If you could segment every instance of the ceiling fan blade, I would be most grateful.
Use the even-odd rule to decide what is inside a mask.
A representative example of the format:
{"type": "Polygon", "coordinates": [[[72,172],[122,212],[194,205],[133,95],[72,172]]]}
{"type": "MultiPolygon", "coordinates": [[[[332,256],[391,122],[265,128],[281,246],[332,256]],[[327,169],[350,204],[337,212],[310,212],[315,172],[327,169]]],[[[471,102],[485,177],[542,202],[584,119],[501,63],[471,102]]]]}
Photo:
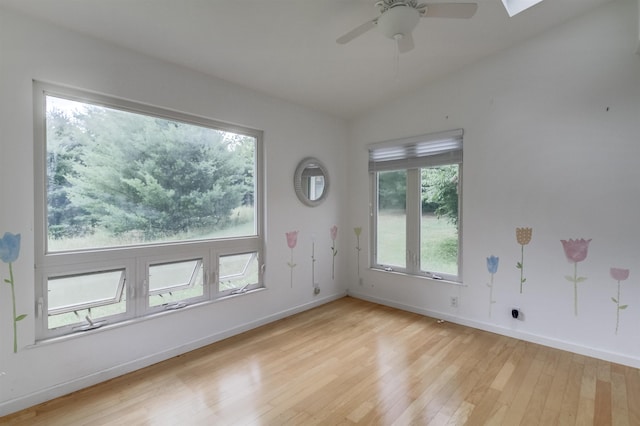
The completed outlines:
{"type": "Polygon", "coordinates": [[[478,5],[475,3],[426,3],[426,13],[422,16],[427,17],[446,18],[469,19],[476,13],[478,5]]]}
{"type": "Polygon", "coordinates": [[[414,49],[414,41],[411,33],[408,34],[402,37],[397,40],[398,46],[398,51],[401,53],[405,53],[414,49]]]}
{"type": "Polygon", "coordinates": [[[335,41],[339,44],[345,44],[349,42],[359,36],[374,28],[377,24],[378,18],[375,18],[359,26],[340,37],[335,41]]]}

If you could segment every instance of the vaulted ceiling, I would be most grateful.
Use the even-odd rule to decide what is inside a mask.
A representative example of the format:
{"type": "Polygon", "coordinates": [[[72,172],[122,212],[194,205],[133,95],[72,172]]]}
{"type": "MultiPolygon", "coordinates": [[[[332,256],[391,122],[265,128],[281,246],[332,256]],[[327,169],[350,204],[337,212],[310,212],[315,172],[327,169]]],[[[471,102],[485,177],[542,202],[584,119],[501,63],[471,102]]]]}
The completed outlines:
{"type": "Polygon", "coordinates": [[[346,119],[353,118],[391,99],[396,98],[447,74],[545,31],[610,0],[546,0],[510,18],[500,0],[455,0],[478,2],[478,11],[472,19],[422,19],[413,33],[415,49],[400,55],[396,63],[395,43],[374,29],[345,45],[335,43],[338,37],[379,14],[374,0],[40,0],[0,0],[0,8],[17,11],[148,55],[166,60],[219,78],[346,119]]]}

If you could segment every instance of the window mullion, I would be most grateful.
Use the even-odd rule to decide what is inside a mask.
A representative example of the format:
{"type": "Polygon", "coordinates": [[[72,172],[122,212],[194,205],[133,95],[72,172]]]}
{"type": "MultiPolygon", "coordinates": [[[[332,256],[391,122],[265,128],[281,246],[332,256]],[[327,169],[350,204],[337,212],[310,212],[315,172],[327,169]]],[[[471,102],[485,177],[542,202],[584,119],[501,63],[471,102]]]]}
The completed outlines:
{"type": "Polygon", "coordinates": [[[406,214],[406,264],[407,272],[413,274],[419,273],[420,267],[420,237],[421,195],[420,178],[420,169],[408,169],[407,174],[406,214]]]}

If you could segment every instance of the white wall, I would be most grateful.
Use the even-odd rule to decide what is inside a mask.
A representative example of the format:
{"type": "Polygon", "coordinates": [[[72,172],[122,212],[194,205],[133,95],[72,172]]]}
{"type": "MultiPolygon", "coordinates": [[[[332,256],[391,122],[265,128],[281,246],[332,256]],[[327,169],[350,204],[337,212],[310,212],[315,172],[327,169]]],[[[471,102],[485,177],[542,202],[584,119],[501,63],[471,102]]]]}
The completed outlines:
{"type": "MultiPolygon", "coordinates": [[[[640,321],[640,166],[640,57],[636,55],[638,3],[634,0],[615,1],[518,46],[505,51],[375,111],[353,122],[349,156],[350,226],[367,228],[369,197],[366,147],[369,143],[458,128],[464,128],[463,235],[463,286],[369,270],[361,270],[362,284],[358,281],[355,264],[349,265],[349,292],[359,297],[481,328],[640,367],[640,341],[636,327],[640,321]],[[578,274],[588,279],[579,285],[578,316],[573,315],[573,286],[564,277],[573,274],[573,265],[566,260],[560,239],[592,238],[587,258],[578,265],[578,274]],[[616,306],[610,298],[616,295],[616,283],[609,274],[610,267],[630,268],[630,278],[622,283],[622,302],[630,307],[620,312],[620,330],[615,335],[616,306]],[[515,234],[515,227],[533,227],[533,239],[525,248],[525,288],[521,295],[519,289],[520,275],[515,266],[521,257],[515,234]],[[492,254],[501,258],[494,285],[494,303],[489,317],[489,275],[485,259],[492,254]],[[525,321],[516,321],[510,318],[511,307],[518,307],[525,313],[525,321]],[[449,296],[459,296],[459,308],[449,306],[449,296]]],[[[361,243],[368,248],[368,229],[361,243]]],[[[369,254],[362,254],[363,266],[369,254]]]]}
{"type": "MultiPolygon", "coordinates": [[[[318,208],[304,207],[294,195],[292,179],[297,162],[307,156],[316,156],[325,163],[334,182],[343,182],[346,177],[345,147],[347,128],[344,122],[192,71],[0,10],[0,233],[20,233],[22,237],[20,258],[14,264],[18,313],[27,313],[29,317],[18,323],[19,351],[14,355],[9,285],[0,286],[0,415],[28,406],[146,365],[343,295],[345,290],[346,262],[337,256],[336,279],[331,279],[330,227],[336,223],[341,230],[346,213],[346,191],[342,185],[333,185],[328,200],[318,208]],[[34,216],[32,79],[73,86],[263,130],[266,162],[266,281],[267,290],[199,307],[189,308],[135,324],[89,333],[53,343],[34,345],[34,216]],[[287,263],[290,254],[284,235],[289,230],[300,230],[292,289],[287,263]],[[317,235],[316,257],[321,293],[314,297],[311,282],[311,234],[317,235]]],[[[8,266],[0,262],[0,277],[8,278],[8,266]]],[[[338,248],[346,240],[339,231],[338,248]]]]}

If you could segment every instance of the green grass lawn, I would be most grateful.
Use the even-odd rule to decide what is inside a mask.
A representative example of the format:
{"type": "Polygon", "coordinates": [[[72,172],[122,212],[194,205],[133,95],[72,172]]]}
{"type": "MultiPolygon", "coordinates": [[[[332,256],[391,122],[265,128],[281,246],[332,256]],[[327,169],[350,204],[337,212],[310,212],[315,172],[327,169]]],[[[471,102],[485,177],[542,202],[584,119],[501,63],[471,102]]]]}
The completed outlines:
{"type": "MultiPolygon", "coordinates": [[[[439,220],[434,214],[426,214],[422,216],[421,237],[421,269],[425,271],[454,274],[458,273],[457,262],[458,237],[456,227],[443,218],[439,220]]],[[[405,214],[401,212],[381,211],[378,218],[378,263],[383,264],[404,266],[406,257],[406,243],[405,214]]]]}

